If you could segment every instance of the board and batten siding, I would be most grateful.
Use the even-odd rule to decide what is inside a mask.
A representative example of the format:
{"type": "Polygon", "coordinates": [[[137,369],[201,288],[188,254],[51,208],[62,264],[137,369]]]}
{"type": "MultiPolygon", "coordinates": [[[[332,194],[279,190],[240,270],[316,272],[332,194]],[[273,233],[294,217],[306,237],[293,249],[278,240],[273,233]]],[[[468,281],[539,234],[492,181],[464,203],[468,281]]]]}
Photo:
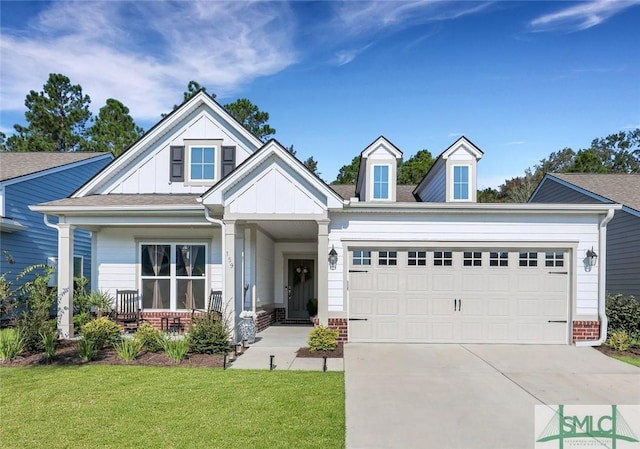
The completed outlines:
{"type": "MultiPolygon", "coordinates": [[[[0,257],[0,273],[6,273],[9,281],[14,282],[15,276],[28,266],[35,264],[46,264],[49,257],[58,258],[58,235],[56,230],[45,225],[43,214],[31,211],[27,206],[64,198],[71,194],[110,162],[110,157],[94,161],[90,160],[83,164],[73,166],[66,170],[61,170],[6,185],[4,199],[5,215],[25,225],[27,229],[10,233],[2,232],[0,238],[0,249],[9,253],[15,262],[9,265],[5,257],[0,257]]],[[[77,228],[74,232],[74,255],[83,257],[83,275],[91,281],[91,233],[77,228]]],[[[50,221],[56,222],[55,216],[50,221]]],[[[20,284],[15,283],[14,288],[20,284]]]]}
{"type": "MultiPolygon", "coordinates": [[[[622,293],[640,298],[640,250],[640,216],[634,215],[623,209],[615,212],[614,217],[607,226],[607,259],[606,288],[607,292],[614,294],[622,293]]],[[[613,203],[609,201],[602,201],[563,185],[547,178],[529,202],[536,203],[571,203],[588,204],[613,203]]]]}
{"type": "MultiPolygon", "coordinates": [[[[126,172],[119,174],[120,178],[113,183],[109,183],[100,193],[125,194],[196,194],[203,193],[209,189],[212,185],[189,185],[182,182],[170,182],[170,146],[183,146],[185,139],[200,140],[222,140],[222,146],[236,146],[236,166],[249,157],[258,148],[253,148],[250,144],[220,125],[206,110],[199,110],[191,115],[172,130],[167,137],[155,143],[139,155],[136,160],[126,172]]],[[[221,149],[218,147],[216,157],[216,171],[220,174],[221,166],[221,149]]]]}
{"type": "Polygon", "coordinates": [[[115,296],[116,290],[129,289],[140,289],[139,278],[139,267],[140,261],[139,244],[147,242],[160,243],[170,242],[175,243],[197,243],[204,242],[207,246],[207,274],[209,281],[209,289],[222,290],[221,231],[219,227],[203,228],[135,228],[111,227],[100,230],[96,235],[96,243],[97,255],[95,263],[98,274],[98,289],[115,296]]]}
{"type": "Polygon", "coordinates": [[[518,214],[514,212],[510,214],[490,215],[479,214],[469,215],[429,215],[427,222],[424,216],[371,214],[335,214],[330,225],[329,246],[334,245],[340,256],[336,270],[329,270],[329,312],[345,312],[345,280],[349,246],[358,246],[357,242],[368,244],[376,242],[379,248],[394,248],[394,243],[405,248],[416,247],[439,248],[472,248],[480,246],[488,250],[505,248],[515,250],[527,248],[531,245],[560,247],[569,249],[576,248],[570,261],[570,273],[575,273],[575,296],[577,300],[573,312],[574,316],[594,317],[598,312],[598,277],[597,270],[586,271],[584,267],[584,255],[588,249],[598,244],[598,217],[578,215],[560,217],[554,216],[552,221],[544,217],[518,214]],[[491,246],[490,242],[495,242],[495,246],[491,246]]]}

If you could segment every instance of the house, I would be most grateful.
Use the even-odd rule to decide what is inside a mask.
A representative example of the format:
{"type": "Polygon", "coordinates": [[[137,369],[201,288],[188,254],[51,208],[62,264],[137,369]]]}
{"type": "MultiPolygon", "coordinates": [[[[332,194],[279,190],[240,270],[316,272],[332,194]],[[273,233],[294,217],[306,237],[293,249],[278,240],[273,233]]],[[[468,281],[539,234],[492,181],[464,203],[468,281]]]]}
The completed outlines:
{"type": "Polygon", "coordinates": [[[613,294],[625,294],[640,298],[640,231],[640,174],[599,174],[560,173],[556,174],[546,174],[531,197],[530,202],[589,204],[622,204],[622,210],[618,212],[607,226],[606,235],[606,290],[613,294]]]}
{"type": "Polygon", "coordinates": [[[475,201],[477,166],[484,153],[463,136],[441,154],[422,182],[409,191],[395,184],[395,174],[402,152],[385,137],[377,138],[363,150],[357,184],[349,188],[326,185],[274,139],[264,143],[248,132],[208,95],[200,92],[168,115],[123,154],[68,198],[36,205],[31,209],[59,219],[59,293],[64,307],[58,324],[63,337],[74,331],[70,313],[72,301],[70,263],[74,247],[73,231],[79,228],[93,232],[92,284],[102,290],[137,289],[144,317],[158,327],[162,317],[173,316],[188,321],[192,308],[205,308],[210,290],[222,291],[226,314],[233,326],[242,310],[256,310],[259,329],[278,320],[308,318],[306,303],[311,296],[318,299],[318,322],[340,330],[342,340],[357,342],[483,342],[599,345],[605,335],[603,273],[606,257],[600,252],[596,267],[585,263],[587,251],[603,247],[603,230],[620,204],[480,204],[475,201]]]}
{"type": "MultiPolygon", "coordinates": [[[[44,202],[68,196],[107,165],[114,157],[109,153],[88,153],[0,152],[0,250],[0,273],[5,274],[7,280],[17,286],[16,277],[23,269],[32,264],[55,264],[58,254],[58,234],[55,228],[55,222],[48,225],[44,222],[42,214],[29,210],[29,205],[35,202],[44,202]]],[[[75,231],[74,266],[74,274],[91,277],[91,237],[89,232],[79,228],[75,231]]]]}

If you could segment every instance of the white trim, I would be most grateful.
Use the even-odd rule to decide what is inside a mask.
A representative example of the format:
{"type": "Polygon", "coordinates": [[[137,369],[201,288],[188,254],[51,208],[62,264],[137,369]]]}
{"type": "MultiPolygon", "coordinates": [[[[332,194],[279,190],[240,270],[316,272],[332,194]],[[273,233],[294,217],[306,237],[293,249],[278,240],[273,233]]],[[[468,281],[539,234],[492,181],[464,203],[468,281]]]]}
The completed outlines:
{"type": "Polygon", "coordinates": [[[220,153],[218,144],[212,144],[198,143],[192,142],[194,143],[185,143],[185,179],[184,184],[191,186],[210,186],[214,184],[219,180],[218,171],[220,167],[217,161],[218,156],[220,153]],[[196,148],[200,148],[204,150],[209,149],[213,149],[213,178],[209,179],[192,179],[192,150],[196,148]]]}
{"type": "Polygon", "coordinates": [[[472,197],[471,193],[472,185],[471,178],[472,180],[472,166],[469,164],[451,164],[451,175],[450,180],[451,193],[450,202],[472,202],[472,197]],[[455,188],[456,184],[455,179],[455,171],[456,167],[467,167],[467,173],[466,186],[467,184],[466,198],[455,198],[455,188]]]}
{"type": "Polygon", "coordinates": [[[391,164],[384,164],[372,163],[371,166],[372,172],[370,189],[371,197],[371,201],[387,201],[391,199],[391,186],[392,168],[391,164]],[[387,179],[386,181],[387,193],[386,197],[382,197],[378,198],[375,197],[375,188],[376,184],[375,173],[375,167],[387,167],[387,179]]]}
{"type": "Polygon", "coordinates": [[[0,217],[0,231],[9,233],[17,231],[22,231],[28,229],[28,227],[15,220],[5,217],[0,217]]]}

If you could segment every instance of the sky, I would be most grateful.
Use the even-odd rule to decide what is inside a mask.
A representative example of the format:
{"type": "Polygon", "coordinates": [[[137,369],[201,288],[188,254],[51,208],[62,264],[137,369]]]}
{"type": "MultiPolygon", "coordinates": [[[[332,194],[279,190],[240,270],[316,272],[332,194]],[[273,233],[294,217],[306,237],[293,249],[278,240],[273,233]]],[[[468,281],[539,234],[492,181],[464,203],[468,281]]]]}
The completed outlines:
{"type": "Polygon", "coordinates": [[[330,183],[340,170],[381,134],[403,151],[405,160],[423,148],[437,156],[463,134],[485,153],[478,167],[478,187],[496,187],[558,150],[587,148],[593,139],[640,126],[640,0],[548,1],[298,1],[290,2],[240,1],[36,2],[0,1],[0,130],[10,136],[14,123],[24,124],[25,98],[30,90],[41,91],[50,73],[62,73],[91,97],[91,110],[95,115],[109,97],[118,99],[128,107],[135,121],[146,130],[181,101],[188,82],[195,79],[223,104],[245,97],[270,114],[269,124],[276,129],[275,138],[285,146],[294,145],[299,158],[315,157],[321,177],[330,183]]]}

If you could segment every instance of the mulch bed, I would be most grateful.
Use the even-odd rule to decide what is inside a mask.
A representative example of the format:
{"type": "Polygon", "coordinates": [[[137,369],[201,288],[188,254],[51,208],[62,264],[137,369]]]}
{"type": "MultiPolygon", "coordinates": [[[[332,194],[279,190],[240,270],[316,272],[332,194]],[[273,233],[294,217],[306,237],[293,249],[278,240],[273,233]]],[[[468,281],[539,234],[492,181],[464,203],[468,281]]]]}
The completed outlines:
{"type": "Polygon", "coordinates": [[[328,358],[343,358],[343,344],[338,342],[337,348],[333,351],[311,351],[308,347],[304,347],[300,348],[297,352],[297,356],[303,358],[321,358],[325,356],[328,358]]]}
{"type": "Polygon", "coordinates": [[[178,363],[173,362],[163,353],[142,352],[135,360],[129,362],[121,360],[117,355],[114,349],[104,349],[98,352],[98,356],[96,360],[85,362],[81,359],[76,348],[76,342],[71,340],[61,340],[55,357],[51,362],[47,362],[44,353],[35,353],[22,355],[11,361],[0,363],[0,366],[16,367],[39,366],[47,365],[54,366],[93,365],[102,364],[115,365],[160,366],[201,367],[223,367],[223,360],[224,356],[220,354],[213,355],[203,354],[189,354],[188,358],[178,363]]]}
{"type": "Polygon", "coordinates": [[[611,356],[611,355],[626,356],[637,358],[640,358],[640,348],[632,348],[626,351],[617,351],[608,346],[604,344],[595,348],[606,355],[611,356]]]}

